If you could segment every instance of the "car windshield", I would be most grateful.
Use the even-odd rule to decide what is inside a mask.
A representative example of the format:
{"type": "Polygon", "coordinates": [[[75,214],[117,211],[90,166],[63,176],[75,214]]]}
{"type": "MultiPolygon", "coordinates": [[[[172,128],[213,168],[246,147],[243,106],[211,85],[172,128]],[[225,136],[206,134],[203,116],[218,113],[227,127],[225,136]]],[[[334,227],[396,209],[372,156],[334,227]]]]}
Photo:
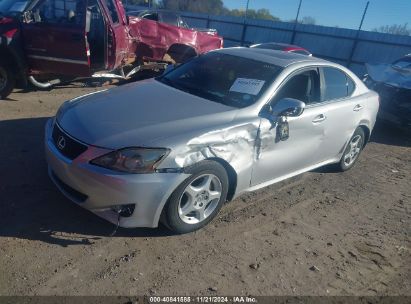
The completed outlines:
{"type": "Polygon", "coordinates": [[[10,15],[23,12],[26,8],[29,1],[13,0],[0,0],[0,14],[5,15],[10,15]]]}
{"type": "Polygon", "coordinates": [[[267,89],[282,69],[276,65],[236,56],[225,54],[218,52],[211,52],[195,58],[160,77],[156,79],[165,84],[199,97],[205,98],[209,100],[229,106],[239,108],[247,107],[255,103],[267,89]]]}

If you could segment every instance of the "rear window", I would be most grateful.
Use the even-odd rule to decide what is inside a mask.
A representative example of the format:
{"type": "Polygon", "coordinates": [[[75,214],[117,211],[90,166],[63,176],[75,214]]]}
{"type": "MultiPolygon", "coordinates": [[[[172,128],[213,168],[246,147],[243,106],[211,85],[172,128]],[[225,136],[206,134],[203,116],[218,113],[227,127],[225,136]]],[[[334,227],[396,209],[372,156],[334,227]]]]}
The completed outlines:
{"type": "Polygon", "coordinates": [[[204,55],[197,57],[157,79],[165,84],[194,95],[219,103],[233,107],[242,108],[253,104],[258,100],[271,84],[282,69],[275,65],[241,57],[225,54],[218,52],[211,52],[204,55]]]}
{"type": "Polygon", "coordinates": [[[328,68],[323,68],[323,72],[325,85],[324,92],[323,101],[327,101],[332,100],[344,98],[350,96],[353,92],[355,88],[354,81],[349,77],[342,71],[336,68],[326,67],[328,68]]]}

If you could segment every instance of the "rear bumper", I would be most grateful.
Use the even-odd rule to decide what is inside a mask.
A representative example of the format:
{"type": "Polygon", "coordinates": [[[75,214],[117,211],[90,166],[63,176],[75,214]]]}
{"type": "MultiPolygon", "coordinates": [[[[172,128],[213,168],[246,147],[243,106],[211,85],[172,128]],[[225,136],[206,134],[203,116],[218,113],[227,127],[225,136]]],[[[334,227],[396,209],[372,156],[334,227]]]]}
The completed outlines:
{"type": "Polygon", "coordinates": [[[71,160],[63,156],[55,146],[51,136],[54,123],[50,120],[46,123],[45,138],[45,150],[50,178],[65,196],[77,204],[116,225],[118,214],[111,209],[115,206],[135,204],[135,209],[130,217],[120,217],[120,226],[125,228],[140,227],[157,227],[162,210],[170,195],[189,175],[181,173],[126,174],[116,172],[95,166],[90,164],[89,161],[110,151],[90,146],[88,150],[75,159],[71,160]]]}

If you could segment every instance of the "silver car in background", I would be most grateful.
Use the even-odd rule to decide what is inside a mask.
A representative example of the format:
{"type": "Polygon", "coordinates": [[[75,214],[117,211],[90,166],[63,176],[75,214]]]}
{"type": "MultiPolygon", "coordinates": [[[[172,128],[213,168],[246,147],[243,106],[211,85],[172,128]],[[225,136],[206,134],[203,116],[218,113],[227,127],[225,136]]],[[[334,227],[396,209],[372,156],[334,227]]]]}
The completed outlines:
{"type": "Polygon", "coordinates": [[[379,105],[378,95],[369,89],[349,70],[339,65],[312,57],[277,51],[252,48],[230,48],[211,52],[193,59],[159,77],[80,97],[64,103],[54,118],[46,124],[45,145],[50,177],[61,191],[71,200],[107,220],[122,227],[157,227],[160,220],[175,233],[185,233],[201,228],[214,218],[224,203],[234,199],[242,193],[255,190],[328,164],[334,164],[341,171],[351,169],[372,133],[379,105]]]}

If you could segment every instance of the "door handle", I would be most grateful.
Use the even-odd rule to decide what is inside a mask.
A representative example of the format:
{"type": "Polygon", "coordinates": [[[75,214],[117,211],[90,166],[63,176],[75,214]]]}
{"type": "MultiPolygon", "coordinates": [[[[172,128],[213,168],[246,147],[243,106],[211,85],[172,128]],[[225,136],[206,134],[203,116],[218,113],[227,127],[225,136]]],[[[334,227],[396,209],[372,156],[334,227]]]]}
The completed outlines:
{"type": "Polygon", "coordinates": [[[325,121],[327,117],[323,114],[318,115],[312,122],[315,123],[319,123],[325,121]]]}
{"type": "Polygon", "coordinates": [[[363,109],[363,108],[364,107],[359,104],[358,104],[354,107],[353,111],[356,111],[357,112],[363,109]]]}

